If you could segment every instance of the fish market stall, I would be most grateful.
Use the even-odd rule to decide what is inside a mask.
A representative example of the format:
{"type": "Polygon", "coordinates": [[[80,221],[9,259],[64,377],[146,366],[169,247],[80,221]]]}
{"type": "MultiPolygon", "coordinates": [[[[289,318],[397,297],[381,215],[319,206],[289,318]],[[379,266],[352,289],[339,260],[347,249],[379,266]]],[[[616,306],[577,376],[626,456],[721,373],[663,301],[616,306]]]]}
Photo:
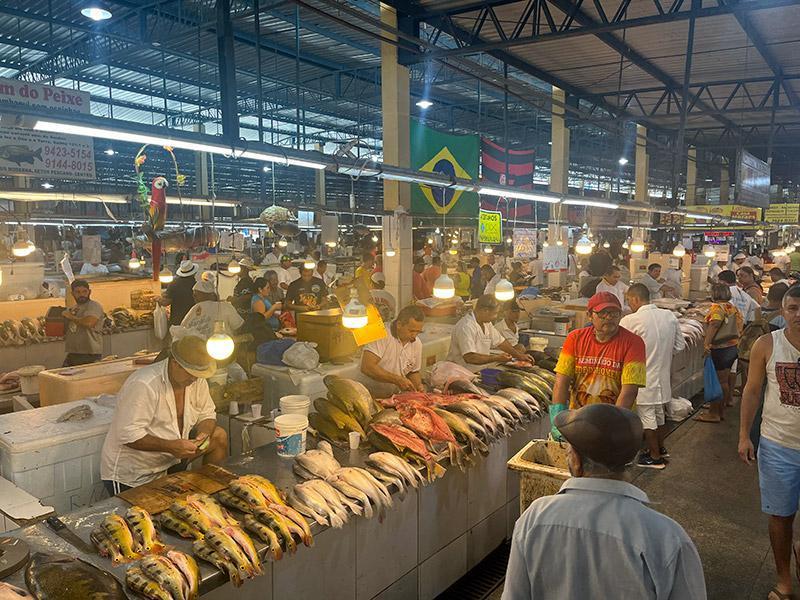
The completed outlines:
{"type": "MultiPolygon", "coordinates": [[[[194,555],[199,567],[198,590],[204,598],[228,598],[234,591],[228,578],[251,577],[235,593],[242,598],[300,598],[361,599],[397,597],[435,598],[510,536],[519,511],[517,477],[506,469],[506,462],[532,438],[545,436],[550,424],[540,399],[521,400],[517,391],[480,400],[471,394],[399,396],[371,409],[359,384],[335,377],[327,398],[316,406],[323,418],[343,419],[342,432],[366,426],[369,442],[353,450],[308,438],[308,451],[294,459],[277,456],[278,445],[271,444],[227,461],[218,472],[229,474],[205,491],[226,507],[244,529],[232,525],[209,495],[184,493],[198,490],[187,483],[192,472],[201,477],[205,469],[174,475],[130,491],[145,510],[134,509],[121,497],[108,498],[91,506],[58,515],[66,527],[59,533],[43,522],[5,533],[28,543],[32,553],[61,553],[82,559],[138,590],[149,584],[174,591],[163,599],[192,598],[192,570],[187,568],[183,588],[163,572],[187,566],[184,555],[194,555]],[[417,431],[437,453],[435,457],[411,442],[417,431]],[[118,564],[83,547],[94,544],[113,557],[123,553],[118,564]],[[157,514],[158,532],[145,526],[147,512],[157,514]],[[163,543],[171,551],[157,556],[152,550],[163,543]],[[300,527],[295,509],[308,517],[300,527]],[[231,552],[229,560],[220,560],[216,553],[231,552]],[[131,554],[135,543],[146,557],[131,554]],[[148,485],[162,493],[146,495],[148,485]],[[230,524],[215,525],[216,517],[230,524]],[[67,542],[74,533],[81,541],[67,542]],[[430,417],[442,413],[447,421],[430,417]],[[176,494],[164,502],[163,493],[176,494]],[[279,498],[276,489],[289,494],[279,498]],[[348,416],[361,422],[351,424],[348,416]]],[[[42,585],[41,566],[53,559],[39,556],[29,571],[28,584],[42,585]]],[[[5,579],[8,583],[25,587],[23,570],[5,579]]],[[[61,566],[71,572],[73,565],[66,563],[61,566]]]]}

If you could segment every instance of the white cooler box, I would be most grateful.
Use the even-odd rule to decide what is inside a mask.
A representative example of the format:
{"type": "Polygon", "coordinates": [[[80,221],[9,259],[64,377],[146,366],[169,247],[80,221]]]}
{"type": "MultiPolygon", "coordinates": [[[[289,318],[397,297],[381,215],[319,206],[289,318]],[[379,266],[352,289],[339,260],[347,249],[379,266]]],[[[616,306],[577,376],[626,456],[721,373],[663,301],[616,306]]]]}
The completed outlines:
{"type": "MultiPolygon", "coordinates": [[[[327,390],[323,382],[323,378],[328,375],[337,375],[345,378],[358,379],[360,371],[360,357],[343,365],[336,365],[328,363],[320,364],[315,371],[296,371],[290,376],[288,367],[258,364],[254,364],[251,369],[251,376],[261,377],[263,381],[264,397],[263,414],[267,414],[271,410],[279,407],[279,401],[281,397],[289,395],[306,395],[312,400],[327,396],[327,390]]],[[[311,408],[313,412],[313,403],[311,408]]]]}
{"type": "Polygon", "coordinates": [[[450,348],[452,331],[454,326],[448,324],[426,323],[423,333],[419,337],[423,345],[422,354],[422,362],[423,368],[432,366],[435,363],[446,359],[450,348]]]}
{"type": "Polygon", "coordinates": [[[105,495],[100,476],[100,460],[102,447],[113,416],[113,408],[97,404],[92,398],[20,412],[0,415],[0,475],[41,500],[43,505],[50,505],[62,514],[101,500],[105,495]],[[88,404],[94,413],[91,418],[82,421],[59,423],[55,421],[65,412],[82,404],[88,404]]]}

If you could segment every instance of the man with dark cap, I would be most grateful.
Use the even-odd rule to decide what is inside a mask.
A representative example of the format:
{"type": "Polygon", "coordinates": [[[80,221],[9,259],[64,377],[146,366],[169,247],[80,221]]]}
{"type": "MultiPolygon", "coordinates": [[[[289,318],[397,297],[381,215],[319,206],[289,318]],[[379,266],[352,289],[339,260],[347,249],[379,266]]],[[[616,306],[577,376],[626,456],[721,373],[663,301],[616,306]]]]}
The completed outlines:
{"type": "Polygon", "coordinates": [[[556,418],[556,425],[568,443],[568,465],[572,477],[563,484],[558,494],[539,498],[530,505],[515,525],[502,600],[555,599],[605,600],[609,598],[702,600],[707,597],[700,558],[692,541],[678,523],[645,505],[650,501],[643,491],[624,480],[626,465],[634,460],[641,444],[643,430],[640,418],[632,411],[606,404],[593,404],[580,409],[561,412],[556,418]]]}

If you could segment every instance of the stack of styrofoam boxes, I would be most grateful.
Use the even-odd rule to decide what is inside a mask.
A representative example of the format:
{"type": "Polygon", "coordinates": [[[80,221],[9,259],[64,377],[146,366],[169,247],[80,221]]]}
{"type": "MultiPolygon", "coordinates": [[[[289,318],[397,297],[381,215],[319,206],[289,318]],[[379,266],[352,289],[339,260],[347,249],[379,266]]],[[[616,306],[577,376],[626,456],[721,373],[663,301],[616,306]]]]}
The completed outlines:
{"type": "Polygon", "coordinates": [[[103,443],[113,416],[114,409],[87,399],[0,416],[0,475],[41,500],[42,504],[51,506],[62,514],[101,500],[105,495],[100,475],[100,460],[103,443]],[[57,419],[66,412],[82,404],[88,405],[94,414],[86,420],[58,423],[57,419]]]}

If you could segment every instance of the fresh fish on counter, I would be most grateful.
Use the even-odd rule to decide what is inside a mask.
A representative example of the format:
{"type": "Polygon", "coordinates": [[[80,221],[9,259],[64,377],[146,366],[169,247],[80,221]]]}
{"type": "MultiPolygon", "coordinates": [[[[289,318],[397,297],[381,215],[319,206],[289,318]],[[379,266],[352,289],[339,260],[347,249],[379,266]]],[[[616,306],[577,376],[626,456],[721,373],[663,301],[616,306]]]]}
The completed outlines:
{"type": "Polygon", "coordinates": [[[229,526],[222,529],[230,538],[234,540],[250,562],[253,567],[255,573],[259,575],[263,574],[263,571],[260,558],[251,538],[238,526],[229,526]]]}
{"type": "Polygon", "coordinates": [[[221,571],[227,573],[230,581],[236,587],[240,587],[243,582],[243,577],[238,568],[234,563],[227,559],[217,552],[205,541],[201,539],[194,542],[192,547],[194,554],[203,560],[215,566],[221,571]]]}
{"type": "Polygon", "coordinates": [[[329,491],[327,497],[320,493],[320,487],[313,483],[320,480],[310,480],[294,486],[293,493],[290,497],[290,504],[300,512],[315,519],[318,523],[336,528],[342,528],[347,518],[347,513],[341,504],[337,507],[331,506],[330,502],[338,502],[337,495],[329,491]]]}
{"type": "Polygon", "coordinates": [[[56,422],[60,423],[67,422],[75,422],[87,420],[93,416],[93,412],[90,406],[85,404],[81,404],[65,412],[56,419],[56,422]]]}
{"type": "Polygon", "coordinates": [[[339,518],[344,523],[348,521],[349,516],[347,510],[348,504],[344,499],[342,494],[328,482],[318,479],[313,479],[298,485],[300,485],[306,489],[310,489],[317,493],[324,501],[327,505],[339,518]]]}
{"type": "Polygon", "coordinates": [[[503,386],[520,389],[528,393],[545,405],[549,405],[552,394],[552,385],[546,380],[539,375],[534,373],[523,373],[508,371],[501,371],[498,375],[498,382],[503,386]]]}
{"type": "Polygon", "coordinates": [[[430,369],[429,378],[430,385],[436,389],[446,391],[451,383],[455,381],[464,381],[471,382],[478,378],[478,374],[471,371],[465,367],[449,361],[439,361],[430,369]]]}
{"type": "Polygon", "coordinates": [[[525,420],[525,416],[520,411],[509,399],[499,395],[491,395],[486,397],[482,401],[485,403],[490,405],[495,411],[499,412],[504,419],[509,422],[515,422],[520,423],[525,420]]]}
{"type": "Polygon", "coordinates": [[[214,495],[216,500],[225,507],[235,509],[245,513],[250,513],[252,510],[251,505],[246,501],[236,495],[228,489],[224,489],[214,495]]]}
{"type": "Polygon", "coordinates": [[[369,427],[368,439],[377,449],[397,454],[405,460],[420,463],[427,468],[429,482],[444,475],[445,469],[437,463],[428,450],[424,441],[412,431],[404,427],[375,423],[369,427]]]}
{"type": "Polygon", "coordinates": [[[313,545],[313,538],[308,521],[297,510],[286,504],[272,503],[269,508],[273,511],[286,518],[287,524],[292,531],[297,534],[299,538],[304,544],[309,547],[313,545]]]}
{"type": "Polygon", "coordinates": [[[253,515],[256,520],[270,528],[277,536],[284,551],[292,554],[296,552],[297,546],[288,525],[287,520],[283,516],[272,509],[268,508],[259,508],[255,510],[253,515]]]}
{"type": "Polygon", "coordinates": [[[263,507],[267,506],[267,501],[257,486],[250,482],[244,479],[238,479],[230,482],[229,487],[229,491],[247,503],[251,511],[258,507],[263,507]]]}
{"type": "Polygon", "coordinates": [[[165,589],[155,581],[146,575],[140,567],[132,567],[127,570],[125,579],[127,587],[142,596],[150,600],[174,600],[172,595],[165,589]]]}
{"type": "Polygon", "coordinates": [[[392,475],[374,467],[369,466],[366,469],[372,476],[386,486],[393,485],[399,490],[399,496],[401,501],[405,499],[407,492],[407,485],[404,479],[398,476],[392,475]]]}
{"type": "Polygon", "coordinates": [[[204,535],[203,531],[191,525],[177,516],[170,510],[164,510],[159,516],[159,521],[161,526],[173,532],[179,536],[186,539],[191,538],[198,540],[202,539],[204,535]]]}
{"type": "Polygon", "coordinates": [[[487,395],[487,392],[471,381],[463,379],[458,379],[450,382],[443,390],[444,393],[455,394],[469,393],[481,396],[487,395]]]}
{"type": "Polygon", "coordinates": [[[130,560],[138,558],[141,549],[139,545],[135,540],[131,531],[125,520],[120,516],[116,514],[110,514],[105,517],[100,527],[107,535],[113,544],[114,543],[126,559],[130,560]]]}
{"type": "Polygon", "coordinates": [[[468,447],[473,455],[479,452],[485,456],[489,451],[488,446],[482,441],[478,437],[470,428],[464,419],[459,415],[453,412],[438,408],[433,408],[434,412],[443,419],[453,433],[457,440],[468,447]]]}
{"type": "Polygon", "coordinates": [[[227,528],[213,528],[206,533],[204,539],[205,543],[224,559],[234,565],[243,578],[252,578],[260,569],[260,564],[256,567],[249,559],[245,552],[227,531],[227,528]]]}
{"type": "Polygon", "coordinates": [[[317,449],[309,450],[295,458],[295,464],[300,466],[306,472],[313,477],[303,477],[307,479],[316,478],[326,479],[341,467],[338,461],[334,458],[332,448],[327,441],[323,440],[318,443],[317,449]]]}
{"type": "Polygon", "coordinates": [[[417,489],[419,483],[425,484],[425,479],[419,471],[401,458],[389,452],[374,452],[367,458],[366,463],[371,466],[392,475],[402,478],[408,484],[417,489]]]}
{"type": "Polygon", "coordinates": [[[88,563],[64,554],[46,554],[37,552],[32,555],[25,572],[25,582],[33,597],[39,600],[125,600],[127,596],[122,586],[112,575],[88,563]]]}
{"type": "Polygon", "coordinates": [[[374,510],[369,496],[359,488],[352,485],[343,478],[336,476],[331,476],[328,482],[333,486],[344,496],[350,501],[356,501],[360,503],[355,511],[355,514],[361,514],[368,519],[374,517],[374,510]]]}
{"type": "Polygon", "coordinates": [[[32,597],[27,591],[13,585],[0,581],[0,600],[18,600],[32,598],[32,597]]]}
{"type": "Polygon", "coordinates": [[[356,417],[361,425],[365,426],[376,411],[376,407],[371,395],[365,386],[358,381],[330,375],[323,378],[323,382],[328,390],[328,398],[341,407],[346,413],[356,417]]]}
{"type": "Polygon", "coordinates": [[[147,556],[138,563],[138,566],[145,575],[154,581],[162,588],[168,592],[174,600],[188,600],[189,590],[189,586],[182,574],[172,562],[164,557],[158,556],[147,556]]]}
{"type": "Polygon", "coordinates": [[[340,409],[337,405],[324,398],[319,398],[314,401],[314,407],[317,412],[331,421],[338,429],[350,432],[355,431],[364,437],[365,433],[355,414],[354,416],[340,409]]]}
{"type": "Polygon", "coordinates": [[[370,503],[377,508],[382,518],[386,508],[392,506],[392,497],[384,484],[366,470],[356,467],[343,467],[327,480],[342,494],[360,501],[366,515],[369,519],[374,511],[370,510],[370,503]]]}
{"type": "Polygon", "coordinates": [[[212,521],[207,514],[196,505],[186,500],[175,500],[170,507],[170,513],[191,527],[204,533],[215,526],[221,526],[217,523],[212,521]]]}
{"type": "Polygon", "coordinates": [[[273,560],[281,560],[283,555],[283,550],[280,541],[276,532],[272,530],[269,526],[263,523],[251,514],[246,514],[242,522],[245,528],[249,531],[257,535],[259,539],[269,547],[273,560]]]}
{"type": "Polygon", "coordinates": [[[317,432],[321,437],[330,442],[343,445],[348,443],[349,437],[349,432],[338,428],[330,419],[317,412],[313,412],[308,415],[309,423],[310,428],[317,432]]]}
{"type": "Polygon", "coordinates": [[[104,529],[96,528],[90,532],[90,539],[100,555],[111,560],[115,564],[121,564],[125,559],[117,545],[112,541],[104,529]]]}
{"type": "Polygon", "coordinates": [[[245,475],[239,479],[244,479],[254,484],[260,491],[264,497],[270,503],[285,504],[285,500],[283,496],[272,482],[262,476],[256,475],[245,475]]]}
{"type": "Polygon", "coordinates": [[[505,398],[513,403],[516,408],[522,413],[527,414],[528,418],[532,419],[541,415],[541,409],[539,403],[531,395],[526,392],[512,388],[504,388],[496,392],[496,395],[505,398]]]}
{"type": "Polygon", "coordinates": [[[206,515],[211,521],[214,526],[221,527],[227,525],[238,525],[238,522],[229,515],[211,496],[204,494],[194,494],[187,496],[186,501],[206,515]]]}
{"type": "Polygon", "coordinates": [[[481,425],[487,435],[493,438],[497,435],[497,429],[492,418],[485,418],[475,402],[463,401],[448,405],[444,407],[447,411],[461,414],[481,425]]]}
{"type": "Polygon", "coordinates": [[[195,560],[189,555],[179,551],[173,550],[166,551],[166,557],[178,568],[188,585],[189,593],[188,600],[195,600],[199,595],[200,574],[198,566],[195,560]]]}
{"type": "Polygon", "coordinates": [[[165,549],[164,545],[159,540],[151,515],[145,510],[138,506],[131,506],[126,513],[126,519],[137,543],[147,552],[160,553],[165,549]]]}

